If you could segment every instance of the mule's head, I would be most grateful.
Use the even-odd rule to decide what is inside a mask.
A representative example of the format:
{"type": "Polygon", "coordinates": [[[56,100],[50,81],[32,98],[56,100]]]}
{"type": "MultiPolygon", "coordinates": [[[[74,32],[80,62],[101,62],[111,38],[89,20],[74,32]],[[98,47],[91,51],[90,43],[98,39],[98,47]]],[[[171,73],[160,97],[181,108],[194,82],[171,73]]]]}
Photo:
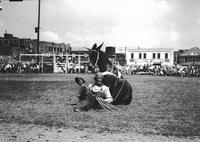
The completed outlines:
{"type": "Polygon", "coordinates": [[[102,50],[101,52],[101,47],[103,46],[103,42],[100,46],[97,46],[96,42],[93,46],[89,56],[90,60],[90,64],[95,68],[96,67],[98,67],[100,72],[102,72],[106,71],[108,63],[110,65],[112,64],[109,60],[108,58],[102,50]]]}

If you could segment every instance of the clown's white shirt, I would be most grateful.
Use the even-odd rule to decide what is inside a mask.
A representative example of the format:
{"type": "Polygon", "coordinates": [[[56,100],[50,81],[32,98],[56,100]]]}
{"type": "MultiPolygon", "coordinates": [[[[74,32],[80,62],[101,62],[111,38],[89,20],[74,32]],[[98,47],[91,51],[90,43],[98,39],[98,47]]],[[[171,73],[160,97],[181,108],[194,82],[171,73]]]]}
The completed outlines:
{"type": "Polygon", "coordinates": [[[113,99],[110,92],[109,88],[106,86],[105,85],[99,86],[92,84],[89,85],[89,90],[93,91],[94,92],[100,92],[105,94],[106,99],[103,99],[107,102],[110,103],[114,100],[113,99]]]}

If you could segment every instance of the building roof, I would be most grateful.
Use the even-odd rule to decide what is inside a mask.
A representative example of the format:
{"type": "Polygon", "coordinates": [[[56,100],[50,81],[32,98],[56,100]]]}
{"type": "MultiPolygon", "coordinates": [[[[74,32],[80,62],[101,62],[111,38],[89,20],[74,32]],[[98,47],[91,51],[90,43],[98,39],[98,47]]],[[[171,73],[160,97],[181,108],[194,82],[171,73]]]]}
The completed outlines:
{"type": "Polygon", "coordinates": [[[131,48],[127,49],[127,51],[132,52],[161,52],[161,51],[165,52],[169,51],[168,52],[174,51],[174,49],[170,48],[131,48]]]}
{"type": "Polygon", "coordinates": [[[194,47],[190,49],[184,53],[179,56],[200,56],[200,49],[198,47],[194,47]]]}
{"type": "Polygon", "coordinates": [[[83,47],[72,47],[72,50],[75,51],[87,51],[89,50],[83,47]]]}

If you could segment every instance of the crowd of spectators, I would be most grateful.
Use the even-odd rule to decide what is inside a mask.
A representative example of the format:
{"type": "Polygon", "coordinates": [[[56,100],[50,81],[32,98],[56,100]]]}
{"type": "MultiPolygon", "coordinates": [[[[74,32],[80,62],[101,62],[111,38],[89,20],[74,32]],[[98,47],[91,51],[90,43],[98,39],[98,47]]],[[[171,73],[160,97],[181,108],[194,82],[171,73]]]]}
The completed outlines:
{"type": "Polygon", "coordinates": [[[151,75],[168,76],[179,76],[184,77],[182,76],[195,77],[200,77],[200,66],[194,66],[190,65],[186,66],[177,65],[169,66],[158,66],[148,65],[150,66],[145,65],[143,66],[127,66],[120,70],[124,74],[132,74],[147,75],[151,75]]]}
{"type": "MultiPolygon", "coordinates": [[[[185,66],[178,65],[168,66],[157,66],[149,65],[146,65],[142,66],[120,66],[116,67],[121,71],[122,74],[131,74],[146,75],[150,75],[169,76],[177,76],[184,77],[182,76],[195,77],[200,77],[200,66],[191,66],[193,65],[185,66]]],[[[28,63],[30,62],[22,63],[14,62],[12,63],[0,63],[0,73],[53,73],[53,65],[44,64],[42,65],[35,63],[28,63]]],[[[68,65],[68,69],[67,73],[91,73],[92,71],[88,65],[86,64],[82,65],[71,63],[68,65]]]]}
{"type": "Polygon", "coordinates": [[[12,62],[14,63],[1,63],[0,66],[0,72],[3,73],[37,73],[41,72],[41,66],[38,65],[40,64],[34,63],[25,62],[27,63],[12,62]]]}
{"type": "MultiPolygon", "coordinates": [[[[53,63],[46,63],[40,64],[28,62],[18,63],[20,62],[14,62],[10,63],[0,63],[0,73],[53,73],[53,63]]],[[[88,66],[85,64],[81,65],[73,63],[69,63],[67,68],[68,68],[67,74],[68,73],[84,73],[89,72],[88,70],[88,66]]]]}

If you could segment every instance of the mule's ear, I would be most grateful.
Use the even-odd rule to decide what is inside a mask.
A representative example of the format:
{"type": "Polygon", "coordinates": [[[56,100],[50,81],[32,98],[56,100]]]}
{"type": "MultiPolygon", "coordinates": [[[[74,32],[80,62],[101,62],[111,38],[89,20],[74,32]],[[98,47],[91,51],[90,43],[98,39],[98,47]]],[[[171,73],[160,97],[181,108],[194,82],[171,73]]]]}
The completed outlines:
{"type": "Polygon", "coordinates": [[[92,48],[92,50],[96,50],[97,48],[97,44],[95,43],[92,48]]]}
{"type": "Polygon", "coordinates": [[[104,43],[104,41],[99,47],[98,45],[98,50],[100,50],[104,43]]]}

